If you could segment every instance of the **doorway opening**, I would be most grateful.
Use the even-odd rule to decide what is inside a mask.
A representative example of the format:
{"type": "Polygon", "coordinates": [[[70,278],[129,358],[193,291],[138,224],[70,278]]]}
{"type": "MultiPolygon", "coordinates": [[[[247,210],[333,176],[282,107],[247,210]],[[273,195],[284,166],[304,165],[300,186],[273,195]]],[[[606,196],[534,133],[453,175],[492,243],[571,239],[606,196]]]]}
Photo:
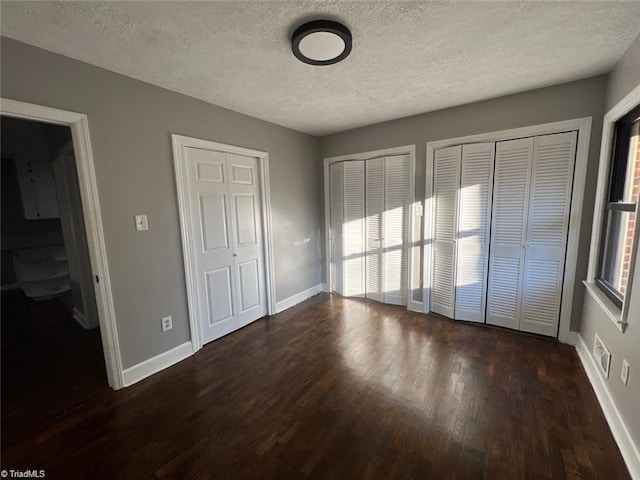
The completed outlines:
{"type": "Polygon", "coordinates": [[[74,410],[92,396],[109,388],[107,378],[86,233],[71,131],[70,127],[3,116],[0,125],[2,146],[1,165],[1,255],[2,313],[1,332],[3,449],[34,429],[38,429],[48,420],[74,410]]]}

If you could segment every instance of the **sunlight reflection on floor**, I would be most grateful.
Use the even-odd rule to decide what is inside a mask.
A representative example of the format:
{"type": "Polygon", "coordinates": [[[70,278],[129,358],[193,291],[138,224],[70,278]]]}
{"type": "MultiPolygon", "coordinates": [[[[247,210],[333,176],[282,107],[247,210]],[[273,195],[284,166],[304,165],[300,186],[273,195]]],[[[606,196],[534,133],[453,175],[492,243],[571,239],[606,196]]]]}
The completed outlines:
{"type": "Polygon", "coordinates": [[[400,308],[388,307],[388,314],[374,314],[369,302],[364,300],[343,300],[343,315],[339,316],[339,337],[335,340],[345,371],[365,388],[372,388],[395,404],[411,410],[417,421],[436,418],[441,420],[424,427],[441,429],[457,437],[472,435],[479,426],[465,420],[470,416],[474,416],[464,398],[467,389],[486,390],[486,385],[478,382],[468,383],[468,375],[463,375],[463,370],[477,368],[463,350],[452,353],[433,345],[427,332],[420,330],[417,321],[434,321],[421,318],[413,318],[400,308]],[[413,377],[413,382],[407,382],[406,377],[413,377]],[[467,383],[462,383],[461,378],[465,378],[467,383]],[[439,399],[436,404],[431,399],[439,399]],[[463,426],[460,419],[465,419],[463,426]]]}

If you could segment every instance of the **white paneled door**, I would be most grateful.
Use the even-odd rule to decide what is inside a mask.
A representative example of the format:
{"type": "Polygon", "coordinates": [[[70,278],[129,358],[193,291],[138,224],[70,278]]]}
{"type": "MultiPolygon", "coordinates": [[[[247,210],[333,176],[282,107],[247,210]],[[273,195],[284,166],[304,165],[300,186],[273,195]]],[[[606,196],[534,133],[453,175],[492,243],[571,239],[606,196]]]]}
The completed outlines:
{"type": "Polygon", "coordinates": [[[375,301],[384,302],[383,252],[383,217],[385,210],[385,175],[384,158],[377,158],[366,161],[366,280],[366,297],[375,301]]]}
{"type": "Polygon", "coordinates": [[[434,221],[432,311],[459,320],[484,322],[489,248],[489,229],[495,143],[479,143],[445,148],[434,151],[434,221]]]}
{"type": "Polygon", "coordinates": [[[350,161],[343,164],[343,173],[344,177],[343,188],[344,198],[343,202],[344,210],[342,230],[343,242],[343,256],[342,263],[344,292],[345,296],[365,297],[365,291],[365,192],[365,161],[350,161]]]}
{"type": "Polygon", "coordinates": [[[202,344],[210,342],[266,315],[267,309],[263,237],[258,159],[217,151],[198,148],[185,147],[184,156],[186,160],[193,248],[195,258],[194,273],[197,279],[198,301],[198,310],[201,326],[202,344]]]}
{"type": "Polygon", "coordinates": [[[331,270],[333,291],[346,296],[364,297],[389,304],[406,305],[407,266],[406,253],[407,207],[409,200],[409,155],[398,155],[370,159],[335,163],[330,166],[330,236],[331,270]]]}
{"type": "Polygon", "coordinates": [[[524,265],[525,229],[527,221],[530,170],[533,159],[533,137],[496,143],[496,152],[491,239],[491,252],[489,269],[487,311],[487,323],[519,330],[519,313],[521,305],[521,296],[524,265]]]}
{"type": "Polygon", "coordinates": [[[494,142],[459,145],[435,150],[433,160],[433,231],[431,299],[431,310],[454,319],[486,323],[548,336],[557,336],[559,321],[575,160],[578,136],[576,131],[494,142]]]}
{"type": "Polygon", "coordinates": [[[462,150],[462,146],[454,146],[434,151],[434,175],[433,179],[434,211],[433,265],[431,311],[452,318],[454,318],[456,270],[456,242],[458,187],[459,189],[462,150]]]}
{"type": "Polygon", "coordinates": [[[406,293],[407,267],[405,242],[407,221],[407,206],[410,200],[408,196],[409,168],[409,159],[407,155],[385,157],[384,194],[383,234],[382,253],[384,303],[399,305],[407,305],[406,293]]]}
{"type": "Polygon", "coordinates": [[[520,318],[520,330],[556,337],[560,310],[573,178],[577,139],[577,131],[558,134],[541,136],[535,138],[526,230],[525,257],[520,318]]]}
{"type": "Polygon", "coordinates": [[[489,250],[489,243],[494,161],[495,142],[463,145],[461,162],[460,185],[458,196],[458,213],[456,253],[456,286],[454,319],[459,320],[485,322],[485,312],[489,250]]]}
{"type": "Polygon", "coordinates": [[[487,323],[549,336],[556,336],[559,320],[573,178],[577,139],[577,131],[502,142],[498,142],[496,155],[493,214],[487,312],[487,323]]]}
{"type": "Polygon", "coordinates": [[[394,305],[406,305],[406,272],[405,237],[408,197],[408,178],[409,174],[408,155],[399,155],[366,160],[366,298],[394,305]]]}

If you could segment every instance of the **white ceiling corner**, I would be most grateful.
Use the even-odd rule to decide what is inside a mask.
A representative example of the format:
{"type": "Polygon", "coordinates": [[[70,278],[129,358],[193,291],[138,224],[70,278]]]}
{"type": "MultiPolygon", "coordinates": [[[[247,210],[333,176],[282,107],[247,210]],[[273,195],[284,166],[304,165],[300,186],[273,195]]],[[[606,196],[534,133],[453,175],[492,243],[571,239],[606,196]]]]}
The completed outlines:
{"type": "Polygon", "coordinates": [[[178,2],[2,2],[1,30],[2,35],[268,121],[318,136],[393,119],[606,73],[615,64],[640,31],[640,2],[573,2],[408,2],[292,1],[178,2]],[[291,52],[289,38],[294,28],[306,20],[323,18],[341,20],[353,33],[353,52],[344,62],[331,66],[316,67],[300,63],[291,52]]]}

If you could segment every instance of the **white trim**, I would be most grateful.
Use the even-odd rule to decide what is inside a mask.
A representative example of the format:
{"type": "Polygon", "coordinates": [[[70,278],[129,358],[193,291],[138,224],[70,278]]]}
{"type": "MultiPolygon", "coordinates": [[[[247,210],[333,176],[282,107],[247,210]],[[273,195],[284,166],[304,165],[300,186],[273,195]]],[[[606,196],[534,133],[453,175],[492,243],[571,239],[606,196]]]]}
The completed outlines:
{"type": "Polygon", "coordinates": [[[274,261],[272,230],[271,201],[269,175],[269,158],[267,152],[259,151],[175,134],[171,134],[173,151],[182,241],[190,328],[191,332],[191,345],[194,353],[202,347],[202,340],[198,310],[197,287],[195,273],[192,267],[195,262],[195,255],[193,251],[191,220],[189,213],[190,200],[188,190],[184,152],[185,147],[209,149],[245,156],[258,158],[261,186],[261,198],[264,236],[266,284],[267,294],[267,310],[269,315],[276,314],[276,299],[274,261]]]}
{"type": "Polygon", "coordinates": [[[410,301],[408,309],[411,311],[415,312],[422,313],[424,308],[423,303],[422,301],[416,301],[412,299],[410,299],[410,301]]]}
{"type": "Polygon", "coordinates": [[[325,256],[324,260],[325,270],[325,281],[323,289],[327,292],[332,292],[334,283],[331,272],[331,249],[330,226],[331,219],[330,214],[330,183],[329,179],[330,169],[330,165],[325,158],[323,168],[324,172],[323,176],[324,188],[324,226],[325,248],[325,256]]]}
{"type": "Polygon", "coordinates": [[[605,294],[596,284],[588,281],[583,281],[586,291],[596,302],[610,319],[622,330],[621,325],[621,311],[605,294]]]}
{"type": "Polygon", "coordinates": [[[267,152],[259,159],[260,164],[261,198],[263,221],[265,252],[265,263],[267,278],[266,286],[268,303],[268,314],[272,315],[276,313],[276,301],[275,260],[272,229],[273,228],[271,202],[269,157],[267,152]]]}
{"type": "Polygon", "coordinates": [[[589,380],[599,402],[611,431],[624,459],[632,479],[640,479],[640,452],[631,435],[620,412],[617,407],[609,390],[605,381],[582,336],[577,336],[576,350],[589,380]]]}
{"type": "MultiPolygon", "coordinates": [[[[609,178],[609,171],[615,124],[619,119],[640,104],[640,84],[634,89],[609,111],[604,115],[597,184],[588,267],[587,282],[591,284],[596,283],[602,230],[609,178]]],[[[640,240],[640,222],[636,221],[630,266],[625,300],[621,311],[617,307],[613,315],[605,308],[609,317],[624,334],[627,320],[633,280],[636,261],[637,245],[640,240]]],[[[640,205],[636,205],[636,219],[640,214],[640,205]]]]}
{"type": "Polygon", "coordinates": [[[112,388],[119,389],[124,386],[123,372],[108,264],[93,158],[87,116],[83,114],[1,98],[0,103],[0,113],[7,116],[46,123],[69,126],[71,130],[83,211],[92,272],[94,277],[99,277],[100,281],[94,284],[95,293],[108,381],[112,388]]]}
{"type": "Polygon", "coordinates": [[[407,307],[409,311],[413,297],[413,290],[419,286],[413,284],[415,256],[415,250],[419,250],[420,238],[414,238],[414,225],[416,214],[416,204],[422,202],[416,202],[415,197],[415,145],[406,145],[385,149],[324,158],[324,202],[325,220],[324,224],[325,244],[325,266],[326,284],[328,293],[333,290],[333,281],[331,277],[330,240],[329,234],[330,226],[330,194],[329,171],[330,165],[337,162],[366,160],[379,157],[397,155],[409,155],[409,170],[408,174],[409,182],[408,198],[410,199],[407,205],[408,218],[404,239],[405,256],[407,263],[405,286],[407,307]]]}
{"type": "Polygon", "coordinates": [[[276,303],[276,314],[281,312],[298,304],[322,292],[322,284],[318,284],[314,286],[296,294],[286,299],[276,303]]]}
{"type": "Polygon", "coordinates": [[[77,323],[85,329],[90,329],[92,328],[87,322],[86,316],[76,308],[74,306],[72,316],[77,323]]]}
{"type": "Polygon", "coordinates": [[[420,248],[420,234],[415,235],[416,213],[417,204],[420,204],[423,213],[422,201],[417,202],[415,196],[415,144],[409,147],[409,189],[408,194],[409,200],[407,213],[408,217],[408,221],[406,227],[405,240],[409,241],[405,248],[405,254],[407,261],[406,288],[406,301],[408,310],[413,310],[413,301],[414,290],[419,288],[419,281],[414,284],[415,274],[415,266],[416,258],[419,262],[420,248]]]}
{"type": "Polygon", "coordinates": [[[425,171],[424,208],[423,235],[423,270],[422,287],[423,313],[430,313],[431,309],[431,298],[432,270],[431,266],[432,262],[434,233],[435,226],[434,222],[435,214],[435,203],[433,199],[434,154],[436,148],[435,147],[430,150],[430,146],[427,142],[425,171]]]}
{"type": "Polygon", "coordinates": [[[129,386],[139,381],[165,369],[185,359],[193,354],[193,348],[190,342],[186,342],[169,350],[128,368],[123,371],[124,386],[129,386]]]}
{"type": "Polygon", "coordinates": [[[323,283],[321,284],[322,288],[322,292],[326,292],[329,293],[330,291],[327,283],[323,283]]]}
{"type": "Polygon", "coordinates": [[[569,345],[574,346],[577,344],[579,333],[574,331],[570,331],[567,336],[566,342],[563,342],[569,345]]]}
{"type": "MultiPolygon", "coordinates": [[[[563,293],[561,303],[558,339],[562,342],[571,344],[573,337],[571,330],[571,320],[573,297],[576,279],[577,258],[585,187],[588,162],[588,150],[590,139],[592,120],[591,116],[575,119],[468,136],[429,142],[426,145],[425,205],[430,203],[431,211],[433,207],[432,196],[433,160],[434,150],[456,145],[483,142],[495,142],[528,137],[572,131],[578,131],[578,140],[575,165],[573,190],[571,204],[563,286],[563,293]]],[[[423,281],[423,298],[429,300],[425,302],[425,313],[428,313],[430,304],[430,259],[427,249],[431,250],[430,244],[433,234],[433,226],[431,221],[425,221],[424,231],[425,251],[423,259],[423,270],[426,281],[423,281]]]]}
{"type": "Polygon", "coordinates": [[[5,291],[17,289],[20,289],[20,286],[16,283],[12,284],[9,284],[3,285],[0,287],[0,291],[5,291]]]}

